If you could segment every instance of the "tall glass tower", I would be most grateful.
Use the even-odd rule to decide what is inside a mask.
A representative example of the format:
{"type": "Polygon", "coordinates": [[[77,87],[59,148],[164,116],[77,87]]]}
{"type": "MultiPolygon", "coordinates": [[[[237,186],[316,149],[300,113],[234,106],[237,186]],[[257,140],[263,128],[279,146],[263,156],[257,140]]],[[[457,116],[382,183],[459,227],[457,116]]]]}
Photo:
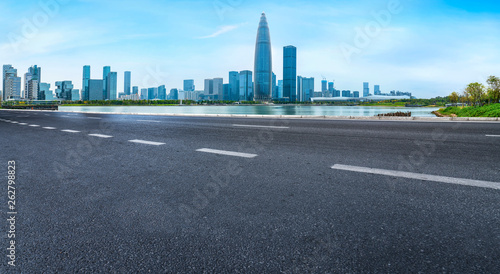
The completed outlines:
{"type": "Polygon", "coordinates": [[[271,44],[270,33],[265,13],[262,13],[257,34],[255,54],[254,79],[254,101],[267,101],[271,100],[272,96],[272,59],[271,44]]]}
{"type": "Polygon", "coordinates": [[[293,102],[297,102],[297,47],[291,46],[285,46],[283,51],[284,55],[283,60],[283,97],[287,99],[288,101],[293,102]]]}

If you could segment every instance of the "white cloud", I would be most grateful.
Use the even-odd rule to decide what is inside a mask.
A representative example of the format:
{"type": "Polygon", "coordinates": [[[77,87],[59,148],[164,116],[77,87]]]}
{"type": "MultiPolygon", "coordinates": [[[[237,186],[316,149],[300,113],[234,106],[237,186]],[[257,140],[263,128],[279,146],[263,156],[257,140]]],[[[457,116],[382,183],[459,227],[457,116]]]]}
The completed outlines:
{"type": "Polygon", "coordinates": [[[234,30],[243,25],[241,24],[237,25],[229,25],[220,27],[217,31],[212,34],[207,36],[200,37],[197,39],[205,39],[214,38],[234,30]]]}

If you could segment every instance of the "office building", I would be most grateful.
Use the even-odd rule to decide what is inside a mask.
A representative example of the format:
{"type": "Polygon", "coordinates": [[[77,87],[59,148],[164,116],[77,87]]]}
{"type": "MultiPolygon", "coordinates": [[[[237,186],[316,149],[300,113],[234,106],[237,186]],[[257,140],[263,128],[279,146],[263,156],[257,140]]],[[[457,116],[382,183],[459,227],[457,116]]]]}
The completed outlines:
{"type": "Polygon", "coordinates": [[[223,100],[226,101],[230,101],[231,99],[231,95],[230,90],[231,92],[230,84],[223,84],[223,100]]]}
{"type": "Polygon", "coordinates": [[[139,87],[137,86],[133,86],[132,91],[133,89],[132,93],[136,95],[139,94],[139,87]]]}
{"type": "Polygon", "coordinates": [[[4,101],[11,100],[19,100],[21,97],[21,77],[17,77],[17,69],[16,69],[10,65],[4,65],[3,68],[3,90],[2,88],[3,95],[3,99],[4,101]]]}
{"type": "Polygon", "coordinates": [[[287,99],[291,102],[296,102],[297,100],[297,51],[296,47],[292,46],[285,46],[283,52],[284,53],[283,60],[283,93],[282,98],[287,99]]]}
{"type": "Polygon", "coordinates": [[[230,73],[229,71],[229,78],[230,92],[229,90],[230,96],[230,100],[233,101],[238,101],[239,99],[239,72],[235,71],[231,71],[230,73]]]}
{"type": "Polygon", "coordinates": [[[342,97],[347,98],[352,97],[351,95],[351,91],[349,90],[342,90],[342,97]]]}
{"type": "Polygon", "coordinates": [[[239,98],[240,96],[239,101],[253,101],[254,96],[253,89],[253,75],[251,71],[245,70],[246,71],[242,71],[238,74],[240,75],[239,81],[240,87],[239,98]]]}
{"type": "Polygon", "coordinates": [[[91,76],[91,67],[88,65],[87,65],[83,67],[82,87],[82,91],[81,98],[82,100],[87,101],[89,100],[89,83],[91,76]]]}
{"type": "Polygon", "coordinates": [[[147,88],[143,88],[142,87],[140,96],[141,100],[148,100],[148,90],[147,88]]]}
{"type": "Polygon", "coordinates": [[[213,81],[213,90],[214,98],[211,98],[211,100],[223,100],[223,78],[214,78],[213,81]]]}
{"type": "Polygon", "coordinates": [[[111,71],[110,66],[104,66],[103,69],[103,96],[105,100],[109,97],[107,89],[108,83],[108,78],[109,74],[111,71]]]}
{"type": "Polygon", "coordinates": [[[41,83],[41,68],[36,65],[31,67],[30,67],[24,77],[25,82],[24,83],[24,93],[20,96],[26,98],[24,99],[33,100],[37,100],[38,96],[39,86],[40,81],[41,83]],[[36,81],[34,83],[30,83],[31,79],[32,80],[36,81]]]}
{"type": "Polygon", "coordinates": [[[158,99],[158,88],[148,88],[147,91],[147,99],[149,100],[153,100],[158,99]]]}
{"type": "Polygon", "coordinates": [[[267,20],[265,13],[262,13],[257,34],[255,51],[254,74],[254,101],[269,101],[272,96],[272,57],[270,33],[267,20]]]}
{"type": "Polygon", "coordinates": [[[178,89],[174,89],[176,88],[172,89],[171,88],[169,95],[169,99],[172,100],[179,100],[179,93],[178,89]]]}
{"type": "Polygon", "coordinates": [[[124,91],[125,95],[131,95],[131,72],[129,71],[125,71],[124,74],[124,91]]]}
{"type": "Polygon", "coordinates": [[[381,85],[374,85],[374,95],[381,95],[380,86],[381,85]]]}
{"type": "Polygon", "coordinates": [[[328,81],[325,79],[323,79],[321,83],[321,91],[322,97],[329,97],[328,90],[328,81]]]}
{"type": "Polygon", "coordinates": [[[369,84],[368,82],[364,82],[363,85],[363,97],[368,97],[370,95],[369,88],[369,84]]]}
{"type": "Polygon", "coordinates": [[[89,79],[88,82],[89,82],[88,89],[88,101],[104,100],[103,84],[104,80],[98,79],[89,79]]]}
{"type": "Polygon", "coordinates": [[[49,83],[40,83],[39,86],[39,96],[38,100],[44,100],[51,101],[55,99],[54,96],[52,89],[51,91],[50,88],[51,84],[49,83]]]}
{"type": "Polygon", "coordinates": [[[299,96],[299,100],[302,102],[310,102],[312,97],[314,97],[314,79],[313,77],[309,78],[298,76],[297,79],[297,88],[299,96]]]}
{"type": "Polygon", "coordinates": [[[117,72],[110,72],[108,75],[107,79],[106,98],[108,100],[116,100],[117,98],[117,72]]]}
{"type": "Polygon", "coordinates": [[[360,92],[359,91],[355,91],[352,93],[352,97],[357,98],[361,97],[360,96],[360,92]]]}
{"type": "Polygon", "coordinates": [[[167,98],[166,89],[165,85],[162,85],[158,87],[158,99],[161,100],[166,100],[167,98]]]}
{"type": "Polygon", "coordinates": [[[81,97],[80,96],[80,90],[76,89],[73,89],[72,91],[72,95],[71,100],[74,101],[79,101],[81,97]]]}
{"type": "Polygon", "coordinates": [[[187,79],[189,80],[184,80],[184,83],[183,90],[186,91],[192,92],[195,91],[195,87],[194,80],[192,79],[187,79]]]}
{"type": "Polygon", "coordinates": [[[36,76],[32,76],[32,80],[31,78],[28,82],[28,86],[26,91],[26,95],[25,99],[30,100],[39,100],[39,82],[37,78],[36,80],[36,76]]]}
{"type": "Polygon", "coordinates": [[[55,90],[57,98],[64,101],[71,101],[72,99],[72,92],[74,85],[73,87],[72,81],[60,81],[56,82],[56,90],[55,90]]]}
{"type": "Polygon", "coordinates": [[[278,80],[278,97],[276,98],[280,99],[283,98],[283,80],[278,80]]]}
{"type": "Polygon", "coordinates": [[[214,92],[213,83],[213,79],[205,79],[204,84],[204,95],[207,96],[213,96],[214,92]]]}

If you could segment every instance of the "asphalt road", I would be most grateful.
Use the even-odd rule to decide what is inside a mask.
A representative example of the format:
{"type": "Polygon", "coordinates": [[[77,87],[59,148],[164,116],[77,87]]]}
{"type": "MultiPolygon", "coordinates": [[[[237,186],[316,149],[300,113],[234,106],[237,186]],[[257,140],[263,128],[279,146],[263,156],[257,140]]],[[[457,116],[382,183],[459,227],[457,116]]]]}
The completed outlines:
{"type": "Polygon", "coordinates": [[[155,116],[72,114],[57,112],[29,112],[0,110],[0,169],[2,173],[0,207],[3,217],[0,245],[2,273],[104,272],[109,273],[217,273],[240,272],[250,273],[401,272],[498,272],[500,265],[500,123],[492,123],[290,120],[169,117],[155,116]],[[15,267],[8,265],[8,184],[7,171],[8,161],[15,161],[16,169],[16,258],[15,267]]]}

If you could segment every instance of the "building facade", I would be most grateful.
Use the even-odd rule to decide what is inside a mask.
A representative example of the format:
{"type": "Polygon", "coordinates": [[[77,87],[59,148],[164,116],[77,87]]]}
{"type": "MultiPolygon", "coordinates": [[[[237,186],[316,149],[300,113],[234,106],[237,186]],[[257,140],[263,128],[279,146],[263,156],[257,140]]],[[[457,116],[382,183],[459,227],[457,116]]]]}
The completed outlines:
{"type": "Polygon", "coordinates": [[[282,98],[287,99],[291,102],[296,102],[297,100],[297,51],[296,47],[292,46],[285,46],[283,52],[284,53],[283,60],[283,93],[282,98]]]}
{"type": "Polygon", "coordinates": [[[269,101],[272,97],[272,57],[270,33],[267,20],[265,13],[262,13],[257,34],[254,65],[254,101],[269,101]]]}

